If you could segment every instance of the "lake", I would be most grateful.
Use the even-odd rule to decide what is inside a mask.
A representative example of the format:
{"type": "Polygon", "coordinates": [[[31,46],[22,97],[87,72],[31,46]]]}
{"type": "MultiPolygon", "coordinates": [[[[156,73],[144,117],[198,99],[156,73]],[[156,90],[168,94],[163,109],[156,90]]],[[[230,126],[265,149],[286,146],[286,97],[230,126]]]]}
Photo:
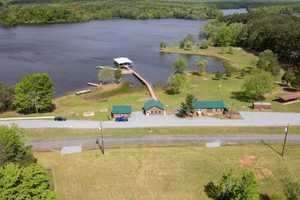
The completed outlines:
{"type": "MultiPolygon", "coordinates": [[[[10,84],[15,84],[26,74],[34,72],[46,72],[50,74],[55,84],[56,95],[61,95],[66,92],[80,89],[86,87],[88,82],[92,82],[97,81],[97,72],[95,68],[98,65],[113,65],[112,59],[115,57],[124,56],[133,60],[135,68],[147,79],[152,83],[166,84],[168,78],[173,72],[172,64],[176,58],[176,55],[159,54],[159,45],[160,41],[164,41],[169,45],[177,44],[186,34],[190,33],[197,39],[200,29],[208,22],[205,20],[186,20],[172,19],[150,20],[131,20],[119,19],[117,20],[93,21],[85,23],[73,24],[65,24],[38,26],[20,26],[13,28],[6,28],[0,27],[0,81],[10,84]]],[[[214,58],[207,58],[208,61],[207,72],[214,72],[223,70],[222,62],[214,58]]],[[[189,56],[188,59],[192,69],[195,69],[194,62],[198,56],[189,56]]],[[[129,79],[135,82],[135,79],[129,79]]]]}

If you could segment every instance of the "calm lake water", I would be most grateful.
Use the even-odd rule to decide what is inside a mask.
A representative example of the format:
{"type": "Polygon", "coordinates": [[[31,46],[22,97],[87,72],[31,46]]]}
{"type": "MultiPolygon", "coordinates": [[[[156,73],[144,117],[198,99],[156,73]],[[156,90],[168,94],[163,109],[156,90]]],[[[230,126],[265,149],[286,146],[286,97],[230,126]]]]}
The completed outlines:
{"type": "MultiPolygon", "coordinates": [[[[186,34],[191,33],[197,38],[200,30],[208,21],[166,19],[164,20],[117,20],[95,21],[77,24],[68,24],[37,26],[21,26],[9,29],[0,27],[0,81],[10,84],[16,83],[26,74],[34,72],[46,72],[50,74],[55,84],[56,95],[60,95],[68,91],[76,90],[87,86],[87,82],[97,81],[97,74],[95,66],[100,65],[113,65],[112,58],[122,56],[128,57],[133,60],[135,68],[147,79],[151,81],[153,84],[158,83],[165,84],[168,78],[173,72],[172,64],[176,58],[176,55],[159,54],[159,44],[161,40],[166,41],[168,45],[173,45],[179,42],[186,34]]],[[[222,61],[212,58],[207,58],[208,62],[207,70],[210,72],[223,71],[222,61]]],[[[188,59],[192,68],[197,57],[191,55],[188,59]]]]}

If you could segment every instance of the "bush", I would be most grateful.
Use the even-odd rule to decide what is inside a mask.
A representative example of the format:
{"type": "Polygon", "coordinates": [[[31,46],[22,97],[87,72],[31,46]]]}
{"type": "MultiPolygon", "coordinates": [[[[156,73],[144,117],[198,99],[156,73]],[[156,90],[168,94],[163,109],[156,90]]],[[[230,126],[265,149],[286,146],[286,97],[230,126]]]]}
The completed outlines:
{"type": "Polygon", "coordinates": [[[210,182],[206,185],[204,187],[205,192],[209,198],[216,200],[259,200],[260,195],[259,194],[259,189],[255,177],[253,173],[249,171],[245,171],[241,177],[235,177],[230,173],[224,174],[221,180],[217,183],[210,182]]]}
{"type": "Polygon", "coordinates": [[[20,199],[45,200],[55,200],[55,193],[50,190],[49,176],[45,170],[40,166],[36,164],[32,164],[28,166],[23,167],[16,164],[10,163],[0,168],[0,199],[12,199],[17,199],[22,200],[20,199]]]}
{"type": "Polygon", "coordinates": [[[220,72],[216,72],[215,75],[215,79],[220,80],[223,76],[224,75],[220,72]]]}
{"type": "Polygon", "coordinates": [[[31,149],[27,146],[25,145],[23,136],[23,132],[19,129],[15,127],[10,128],[2,126],[0,126],[0,166],[10,162],[26,165],[33,163],[36,161],[32,154],[31,149]]]}
{"type": "Polygon", "coordinates": [[[3,112],[12,109],[13,102],[14,98],[14,88],[8,86],[4,84],[0,83],[0,112],[3,112]]]}
{"type": "Polygon", "coordinates": [[[289,180],[291,179],[286,178],[282,181],[283,183],[283,187],[284,193],[286,197],[286,200],[300,200],[300,184],[296,182],[289,180]]]}

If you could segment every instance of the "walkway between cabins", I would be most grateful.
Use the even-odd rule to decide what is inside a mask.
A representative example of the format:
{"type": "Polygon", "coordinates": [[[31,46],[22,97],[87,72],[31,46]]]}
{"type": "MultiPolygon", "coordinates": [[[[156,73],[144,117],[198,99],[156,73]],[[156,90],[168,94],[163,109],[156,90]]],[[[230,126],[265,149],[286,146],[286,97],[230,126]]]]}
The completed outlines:
{"type": "Polygon", "coordinates": [[[152,98],[152,99],[157,100],[158,100],[158,99],[153,89],[151,84],[141,76],[141,75],[131,68],[129,66],[123,65],[122,68],[125,68],[128,72],[129,73],[130,73],[137,77],[147,88],[152,98]]]}

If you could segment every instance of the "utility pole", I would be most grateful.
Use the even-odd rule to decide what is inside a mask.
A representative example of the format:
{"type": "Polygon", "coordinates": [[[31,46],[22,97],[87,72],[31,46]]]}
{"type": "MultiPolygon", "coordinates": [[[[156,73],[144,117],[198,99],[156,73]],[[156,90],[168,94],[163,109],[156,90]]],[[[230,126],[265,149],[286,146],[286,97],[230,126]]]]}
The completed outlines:
{"type": "Polygon", "coordinates": [[[100,131],[101,143],[100,145],[99,138],[96,140],[96,142],[99,146],[102,153],[103,155],[104,153],[104,143],[103,130],[102,121],[100,121],[100,125],[98,129],[100,131]]]}
{"type": "Polygon", "coordinates": [[[285,129],[285,135],[284,139],[283,144],[281,155],[283,158],[284,156],[284,155],[286,147],[287,138],[289,129],[289,124],[288,124],[285,129]]]}

